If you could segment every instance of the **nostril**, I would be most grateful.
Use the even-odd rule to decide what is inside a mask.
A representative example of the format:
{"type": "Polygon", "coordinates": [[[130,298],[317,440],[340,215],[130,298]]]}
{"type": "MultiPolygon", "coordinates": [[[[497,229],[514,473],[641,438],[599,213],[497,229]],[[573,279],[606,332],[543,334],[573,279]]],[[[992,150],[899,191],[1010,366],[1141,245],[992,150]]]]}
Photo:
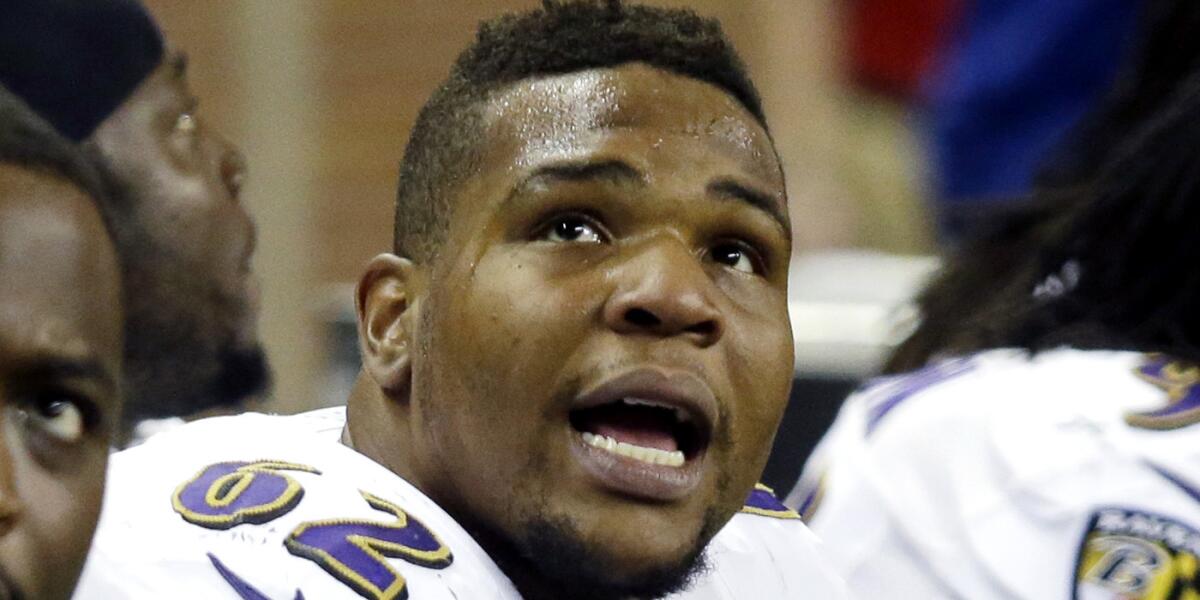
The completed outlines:
{"type": "Polygon", "coordinates": [[[717,329],[716,323],[712,320],[707,320],[695,324],[686,328],[686,332],[698,334],[706,338],[715,334],[717,329]]]}
{"type": "Polygon", "coordinates": [[[231,150],[223,156],[220,165],[220,174],[232,198],[236,201],[238,198],[243,187],[246,175],[246,166],[245,161],[239,152],[231,150]]]}
{"type": "Polygon", "coordinates": [[[661,320],[651,312],[640,308],[633,308],[626,311],[624,318],[629,323],[638,327],[647,328],[652,328],[661,325],[661,320]]]}

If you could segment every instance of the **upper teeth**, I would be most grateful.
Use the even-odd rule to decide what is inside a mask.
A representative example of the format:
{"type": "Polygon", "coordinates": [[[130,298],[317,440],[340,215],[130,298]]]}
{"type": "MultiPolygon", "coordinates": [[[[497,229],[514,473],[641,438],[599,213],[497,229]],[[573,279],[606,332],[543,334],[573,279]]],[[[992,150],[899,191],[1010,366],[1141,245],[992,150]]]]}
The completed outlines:
{"type": "Polygon", "coordinates": [[[621,398],[622,403],[631,406],[646,406],[668,410],[672,411],[677,422],[682,423],[690,422],[691,418],[690,414],[682,408],[671,406],[660,402],[638,398],[631,397],[621,398]]]}
{"type": "Polygon", "coordinates": [[[583,441],[591,446],[651,464],[656,464],[674,467],[679,467],[684,464],[685,458],[682,451],[666,451],[654,448],[644,447],[617,441],[610,437],[583,431],[582,436],[583,441]]]}

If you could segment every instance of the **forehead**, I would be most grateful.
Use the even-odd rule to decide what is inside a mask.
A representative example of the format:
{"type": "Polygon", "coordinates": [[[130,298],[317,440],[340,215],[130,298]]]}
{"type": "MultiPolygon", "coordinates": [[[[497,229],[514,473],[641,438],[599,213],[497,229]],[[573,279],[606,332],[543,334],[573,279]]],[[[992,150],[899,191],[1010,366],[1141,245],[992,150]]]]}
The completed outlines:
{"type": "Polygon", "coordinates": [[[620,132],[635,138],[632,142],[655,146],[669,139],[693,140],[707,152],[735,163],[738,169],[782,189],[782,174],[770,139],[763,127],[732,95],[711,84],[635,62],[613,68],[595,69],[542,78],[520,81],[493,95],[485,109],[485,120],[491,144],[484,167],[492,167],[527,168],[545,159],[566,158],[571,152],[584,151],[599,136],[620,132]]]}
{"type": "Polygon", "coordinates": [[[159,111],[172,108],[186,101],[190,93],[187,80],[188,58],[181,52],[173,51],[165,54],[162,60],[138,86],[126,101],[104,123],[133,123],[152,118],[159,111]]]}
{"type": "Polygon", "coordinates": [[[91,199],[72,185],[55,177],[8,164],[0,164],[0,281],[5,282],[0,288],[0,353],[11,356],[13,352],[52,348],[55,352],[96,353],[104,362],[116,362],[119,356],[121,324],[116,259],[101,218],[91,199]]]}

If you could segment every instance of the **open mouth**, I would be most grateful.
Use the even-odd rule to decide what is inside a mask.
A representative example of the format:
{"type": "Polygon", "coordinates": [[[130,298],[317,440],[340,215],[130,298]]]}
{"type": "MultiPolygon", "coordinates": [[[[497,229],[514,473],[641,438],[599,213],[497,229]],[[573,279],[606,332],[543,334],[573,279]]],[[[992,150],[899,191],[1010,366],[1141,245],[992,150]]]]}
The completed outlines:
{"type": "Polygon", "coordinates": [[[708,386],[700,379],[688,373],[669,373],[657,369],[643,368],[610,379],[577,398],[569,414],[569,423],[572,431],[574,455],[587,473],[603,487],[623,494],[656,500],[673,500],[685,496],[698,485],[704,474],[703,466],[716,421],[716,400],[708,386]]]}
{"type": "Polygon", "coordinates": [[[651,399],[632,397],[623,397],[608,403],[573,411],[570,415],[571,426],[580,434],[584,444],[621,456],[646,463],[678,468],[683,466],[687,460],[696,458],[706,445],[707,437],[700,423],[688,409],[651,399]]]}

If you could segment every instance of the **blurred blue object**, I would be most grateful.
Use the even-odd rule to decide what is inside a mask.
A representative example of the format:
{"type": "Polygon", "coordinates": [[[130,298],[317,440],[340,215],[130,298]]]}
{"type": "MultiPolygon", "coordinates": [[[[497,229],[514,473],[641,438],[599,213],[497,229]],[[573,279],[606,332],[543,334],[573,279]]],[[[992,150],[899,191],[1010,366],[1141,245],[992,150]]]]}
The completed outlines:
{"type": "Polygon", "coordinates": [[[971,220],[997,213],[998,205],[1028,193],[1038,166],[1062,135],[1083,116],[1112,84],[1120,64],[1136,33],[1141,3],[1137,0],[972,0],[967,3],[958,28],[926,85],[927,109],[926,122],[930,143],[938,213],[943,234],[953,237],[971,227],[971,220]]]}

